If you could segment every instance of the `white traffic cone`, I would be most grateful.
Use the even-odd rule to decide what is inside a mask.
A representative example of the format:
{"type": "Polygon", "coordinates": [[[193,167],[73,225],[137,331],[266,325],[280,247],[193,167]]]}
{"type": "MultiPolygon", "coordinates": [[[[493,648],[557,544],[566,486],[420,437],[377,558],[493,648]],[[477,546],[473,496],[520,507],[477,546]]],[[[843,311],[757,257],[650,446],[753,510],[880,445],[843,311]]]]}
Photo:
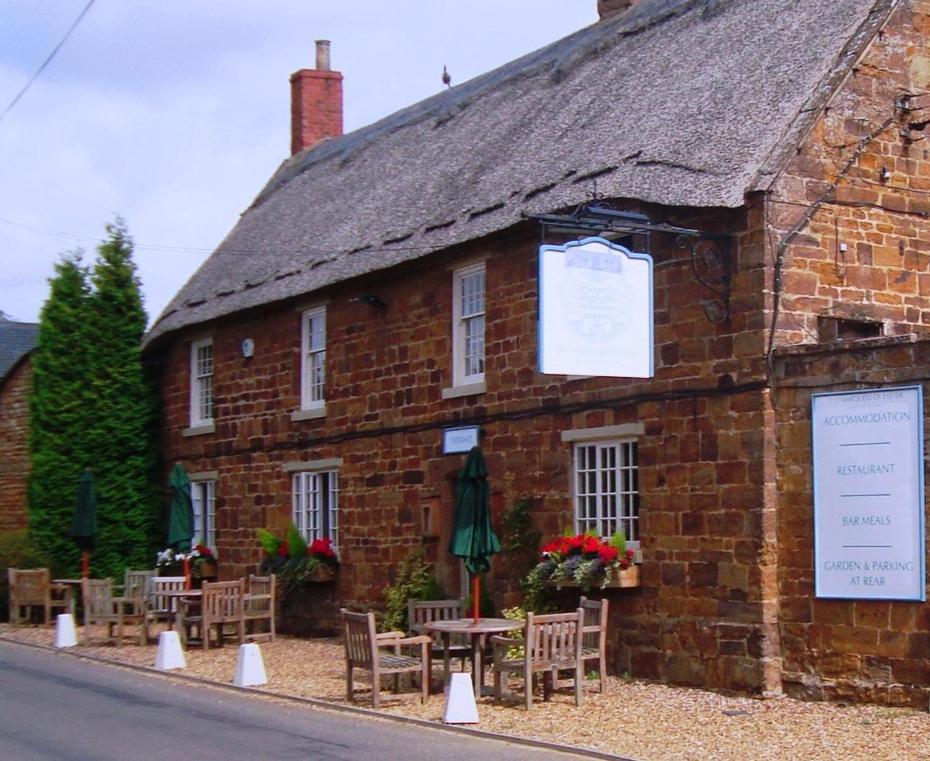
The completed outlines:
{"type": "Polygon", "coordinates": [[[267,684],[267,678],[260,649],[258,645],[254,643],[240,645],[237,665],[233,683],[236,687],[246,687],[267,684]]]}
{"type": "Polygon", "coordinates": [[[451,674],[451,680],[446,693],[446,703],[443,716],[443,722],[447,724],[477,724],[479,721],[472,682],[470,674],[463,672],[456,672],[451,674]]]}
{"type": "Polygon", "coordinates": [[[186,662],[177,631],[166,631],[159,634],[159,640],[155,663],[155,668],[161,670],[182,669],[186,667],[186,662]]]}
{"type": "Polygon", "coordinates": [[[76,629],[73,614],[58,614],[56,620],[56,629],[55,648],[63,648],[77,645],[76,629]]]}

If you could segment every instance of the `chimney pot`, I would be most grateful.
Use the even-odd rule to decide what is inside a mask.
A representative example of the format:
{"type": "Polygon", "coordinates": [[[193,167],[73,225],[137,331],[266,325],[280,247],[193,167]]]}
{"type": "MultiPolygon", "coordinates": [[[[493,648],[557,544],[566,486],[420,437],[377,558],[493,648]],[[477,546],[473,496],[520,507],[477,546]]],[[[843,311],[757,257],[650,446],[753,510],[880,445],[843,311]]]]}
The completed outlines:
{"type": "Polygon", "coordinates": [[[316,48],[316,70],[323,71],[329,71],[331,67],[330,58],[330,41],[326,40],[318,40],[315,42],[316,48]]]}

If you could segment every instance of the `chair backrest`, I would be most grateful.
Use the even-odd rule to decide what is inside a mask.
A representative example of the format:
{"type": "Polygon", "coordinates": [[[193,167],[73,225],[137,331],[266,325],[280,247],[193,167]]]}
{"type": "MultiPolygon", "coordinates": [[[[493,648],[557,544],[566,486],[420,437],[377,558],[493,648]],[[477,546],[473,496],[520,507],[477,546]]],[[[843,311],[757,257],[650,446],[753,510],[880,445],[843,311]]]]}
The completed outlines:
{"type": "Polygon", "coordinates": [[[376,630],[374,613],[358,613],[340,609],[343,625],[343,636],[347,662],[352,666],[369,669],[373,668],[376,658],[376,630]]]}
{"type": "Polygon", "coordinates": [[[162,593],[169,591],[180,591],[185,589],[185,576],[166,576],[162,577],[154,576],[147,580],[147,597],[149,611],[155,613],[168,613],[171,609],[171,599],[162,593]]]}
{"type": "Polygon", "coordinates": [[[606,646],[608,610],[608,600],[591,600],[583,596],[580,599],[579,606],[584,612],[582,647],[586,649],[596,649],[600,650],[606,646]]]}
{"type": "Polygon", "coordinates": [[[575,612],[537,615],[532,612],[527,614],[525,645],[526,658],[533,664],[545,667],[562,664],[566,666],[579,662],[581,652],[581,637],[584,615],[582,608],[578,608],[575,612]]]}
{"type": "Polygon", "coordinates": [[[147,580],[155,576],[156,570],[143,570],[135,571],[126,569],[124,577],[123,596],[130,598],[143,598],[146,593],[146,586],[147,580]]]}
{"type": "Polygon", "coordinates": [[[82,597],[85,614],[85,620],[92,619],[103,616],[111,616],[114,612],[112,600],[112,589],[113,583],[111,579],[93,579],[83,578],[82,583],[82,597]]]}
{"type": "Polygon", "coordinates": [[[50,585],[49,570],[45,568],[26,570],[22,569],[8,568],[8,577],[11,600],[18,605],[45,605],[50,597],[50,585]]]}
{"type": "Polygon", "coordinates": [[[427,601],[408,599],[408,630],[419,633],[425,631],[425,624],[440,620],[449,620],[463,618],[464,613],[463,601],[455,599],[427,601]]]}
{"type": "Polygon", "coordinates": [[[272,615],[275,609],[276,575],[260,576],[250,574],[248,578],[248,600],[247,613],[252,616],[261,615],[272,615]]]}
{"type": "Polygon", "coordinates": [[[244,583],[241,579],[236,581],[220,582],[205,582],[202,586],[202,596],[201,601],[204,623],[221,623],[238,621],[242,616],[243,606],[244,583]]]}

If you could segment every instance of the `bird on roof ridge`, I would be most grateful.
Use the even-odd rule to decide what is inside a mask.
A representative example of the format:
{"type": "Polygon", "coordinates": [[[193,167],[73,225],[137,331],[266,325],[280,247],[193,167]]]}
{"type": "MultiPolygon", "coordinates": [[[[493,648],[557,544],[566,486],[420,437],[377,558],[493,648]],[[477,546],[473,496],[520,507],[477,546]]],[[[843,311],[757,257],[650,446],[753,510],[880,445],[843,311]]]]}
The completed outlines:
{"type": "Polygon", "coordinates": [[[447,87],[451,87],[451,77],[447,70],[446,65],[444,65],[442,75],[442,81],[447,87]]]}

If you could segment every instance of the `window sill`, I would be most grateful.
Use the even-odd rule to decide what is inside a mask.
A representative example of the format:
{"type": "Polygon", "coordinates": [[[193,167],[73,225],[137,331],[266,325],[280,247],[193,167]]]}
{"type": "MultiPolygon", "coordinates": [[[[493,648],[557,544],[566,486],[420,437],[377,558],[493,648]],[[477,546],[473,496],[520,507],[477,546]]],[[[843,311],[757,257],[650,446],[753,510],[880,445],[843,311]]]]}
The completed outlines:
{"type": "Polygon", "coordinates": [[[448,399],[456,398],[468,396],[486,393],[486,384],[484,381],[453,386],[442,390],[442,399],[448,399]]]}
{"type": "Polygon", "coordinates": [[[211,434],[215,432],[215,423],[211,422],[188,427],[182,431],[182,437],[191,437],[208,434],[211,434]]]}
{"type": "Polygon", "coordinates": [[[298,410],[291,413],[290,419],[295,422],[322,418],[326,417],[326,406],[325,405],[318,407],[298,410]]]}

